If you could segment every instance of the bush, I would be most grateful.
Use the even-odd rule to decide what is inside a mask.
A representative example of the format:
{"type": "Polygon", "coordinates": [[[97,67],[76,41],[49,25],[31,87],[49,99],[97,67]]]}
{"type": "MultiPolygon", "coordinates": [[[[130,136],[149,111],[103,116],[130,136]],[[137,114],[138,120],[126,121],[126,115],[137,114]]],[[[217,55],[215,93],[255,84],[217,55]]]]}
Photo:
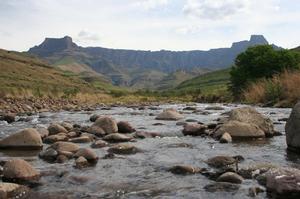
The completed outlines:
{"type": "Polygon", "coordinates": [[[268,45],[257,46],[248,48],[245,52],[238,55],[235,61],[235,66],[233,66],[230,72],[231,77],[230,78],[231,85],[230,87],[232,92],[235,97],[239,97],[243,89],[253,82],[261,78],[270,78],[274,75],[282,72],[287,69],[291,70],[300,68],[298,64],[300,60],[299,54],[291,51],[285,50],[275,50],[272,46],[268,45]]]}

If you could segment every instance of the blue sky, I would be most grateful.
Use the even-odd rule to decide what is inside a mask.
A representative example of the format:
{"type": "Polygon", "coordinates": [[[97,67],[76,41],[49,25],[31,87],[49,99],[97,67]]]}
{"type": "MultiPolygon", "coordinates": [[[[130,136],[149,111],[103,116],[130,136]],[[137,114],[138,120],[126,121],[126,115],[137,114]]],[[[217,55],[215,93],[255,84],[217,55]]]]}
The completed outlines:
{"type": "Polygon", "coordinates": [[[190,50],[199,49],[204,50],[214,48],[230,46],[232,42],[249,39],[251,34],[263,34],[269,42],[287,48],[295,47],[300,45],[300,0],[83,0],[0,0],[0,48],[23,51],[27,50],[33,46],[41,43],[45,37],[62,37],[66,35],[71,36],[76,43],[82,46],[99,46],[112,48],[158,50],[162,49],[175,50],[190,50]]]}

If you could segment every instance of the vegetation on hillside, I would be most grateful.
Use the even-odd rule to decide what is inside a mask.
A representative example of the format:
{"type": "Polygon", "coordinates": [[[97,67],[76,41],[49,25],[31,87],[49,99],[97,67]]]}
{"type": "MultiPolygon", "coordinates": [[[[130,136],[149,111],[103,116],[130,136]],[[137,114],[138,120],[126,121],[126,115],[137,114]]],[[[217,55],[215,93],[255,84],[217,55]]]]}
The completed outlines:
{"type": "Polygon", "coordinates": [[[285,70],[293,70],[299,68],[299,54],[288,50],[276,50],[270,45],[262,45],[248,48],[245,52],[237,56],[235,63],[230,72],[231,90],[235,97],[239,97],[243,89],[246,89],[249,84],[256,81],[261,78],[272,78],[273,75],[279,74],[285,70]]]}

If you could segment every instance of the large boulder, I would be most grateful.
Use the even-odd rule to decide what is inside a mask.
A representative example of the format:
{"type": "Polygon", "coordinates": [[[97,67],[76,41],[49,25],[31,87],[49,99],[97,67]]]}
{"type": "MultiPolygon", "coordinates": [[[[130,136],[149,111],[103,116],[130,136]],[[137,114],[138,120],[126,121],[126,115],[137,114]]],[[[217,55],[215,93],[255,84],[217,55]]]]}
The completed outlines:
{"type": "Polygon", "coordinates": [[[0,141],[0,148],[11,148],[15,149],[19,148],[20,149],[24,148],[29,149],[40,149],[43,147],[43,143],[40,135],[35,129],[31,128],[28,128],[9,136],[5,138],[0,141]]]}
{"type": "Polygon", "coordinates": [[[254,108],[250,107],[242,107],[244,108],[239,108],[232,110],[229,114],[229,118],[228,118],[230,121],[235,120],[233,121],[238,121],[250,124],[253,124],[257,126],[264,132],[266,137],[272,137],[274,133],[274,128],[273,123],[271,120],[260,113],[254,108]]]}
{"type": "Polygon", "coordinates": [[[298,102],[293,109],[289,118],[287,122],[285,127],[286,135],[286,141],[288,148],[288,150],[294,151],[300,153],[300,102],[298,102]]]}
{"type": "Polygon", "coordinates": [[[219,127],[216,131],[214,135],[215,137],[220,138],[221,138],[223,134],[227,132],[233,139],[243,139],[256,138],[260,138],[265,137],[265,133],[257,126],[253,124],[249,123],[242,122],[238,121],[229,121],[219,127]]]}
{"type": "Polygon", "coordinates": [[[171,109],[167,109],[165,110],[161,113],[154,119],[158,120],[178,120],[183,118],[183,116],[174,109],[170,108],[171,109]]]}
{"type": "Polygon", "coordinates": [[[24,182],[28,181],[37,180],[40,178],[40,173],[27,162],[25,160],[19,159],[13,159],[6,162],[3,167],[3,181],[13,182],[17,181],[20,182],[24,182]]]}
{"type": "Polygon", "coordinates": [[[118,131],[118,128],[116,120],[110,117],[101,117],[99,118],[98,118],[92,126],[92,127],[95,126],[102,128],[106,134],[110,134],[119,132],[118,131]]]}
{"type": "Polygon", "coordinates": [[[283,196],[290,196],[287,198],[300,198],[300,171],[299,169],[291,168],[273,168],[275,169],[270,169],[266,174],[266,187],[268,192],[276,198],[286,198],[283,196]]]}
{"type": "Polygon", "coordinates": [[[0,186],[0,198],[2,199],[19,198],[26,198],[30,190],[25,186],[23,186],[18,184],[10,183],[2,183],[1,181],[0,186]]]}

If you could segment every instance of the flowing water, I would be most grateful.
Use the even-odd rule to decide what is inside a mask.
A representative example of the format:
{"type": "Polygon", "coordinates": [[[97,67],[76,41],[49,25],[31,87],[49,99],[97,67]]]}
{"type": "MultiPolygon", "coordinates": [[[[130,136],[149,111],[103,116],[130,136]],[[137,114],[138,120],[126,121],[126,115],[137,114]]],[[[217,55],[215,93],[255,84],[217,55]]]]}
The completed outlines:
{"type": "MultiPolygon", "coordinates": [[[[270,163],[281,166],[300,168],[300,158],[286,153],[285,135],[279,136],[263,141],[242,142],[227,144],[222,144],[210,138],[182,136],[182,126],[177,126],[175,121],[157,121],[154,117],[164,109],[172,107],[180,111],[184,109],[186,104],[177,104],[175,105],[160,105],[158,110],[118,107],[114,107],[110,110],[98,110],[90,112],[67,112],[47,113],[31,116],[31,122],[17,122],[10,124],[4,122],[0,123],[0,137],[4,137],[21,129],[31,127],[43,126],[47,127],[51,122],[69,121],[73,123],[84,125],[91,125],[89,118],[91,114],[110,115],[117,120],[129,121],[137,130],[152,132],[158,132],[164,136],[160,138],[154,138],[138,139],[137,142],[132,143],[144,152],[133,155],[119,156],[113,159],[99,159],[97,165],[80,170],[73,167],[75,161],[71,160],[63,164],[51,164],[39,159],[36,152],[18,152],[4,151],[0,152],[1,159],[7,159],[11,157],[21,157],[28,161],[44,174],[41,180],[42,185],[34,189],[38,192],[60,193],[78,198],[215,198],[248,198],[248,188],[258,183],[254,180],[245,180],[237,192],[218,192],[214,193],[206,192],[203,187],[213,182],[200,174],[182,176],[173,174],[167,171],[169,167],[180,164],[189,165],[197,167],[208,167],[204,160],[217,155],[241,155],[245,158],[240,167],[260,163],[270,163]],[[160,126],[152,125],[157,122],[165,124],[160,126]]],[[[205,124],[212,123],[224,113],[242,105],[219,105],[225,110],[208,110],[209,114],[195,113],[191,111],[183,111],[184,119],[194,119],[205,124]]],[[[284,133],[285,122],[278,122],[279,119],[289,117],[291,109],[263,108],[257,108],[258,111],[271,118],[275,123],[275,129],[284,133]]],[[[99,157],[103,157],[107,152],[107,148],[94,149],[99,157]]],[[[199,111],[213,104],[194,104],[199,111]]],[[[266,198],[266,194],[262,193],[256,198],[266,198]]],[[[89,147],[89,144],[80,144],[84,147],[89,147]]]]}

